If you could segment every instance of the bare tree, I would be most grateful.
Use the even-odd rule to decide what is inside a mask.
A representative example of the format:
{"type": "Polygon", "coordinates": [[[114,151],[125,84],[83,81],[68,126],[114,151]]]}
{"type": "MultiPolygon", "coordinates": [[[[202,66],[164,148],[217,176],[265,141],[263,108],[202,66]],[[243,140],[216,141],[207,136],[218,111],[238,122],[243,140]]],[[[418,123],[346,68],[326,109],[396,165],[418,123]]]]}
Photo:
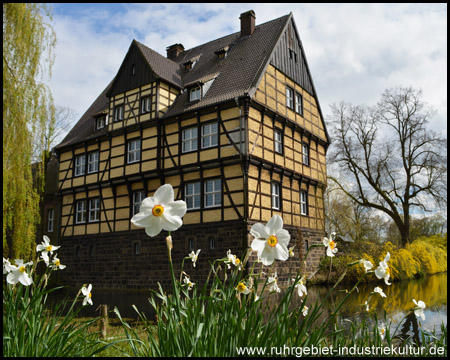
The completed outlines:
{"type": "Polygon", "coordinates": [[[435,114],[421,99],[422,92],[411,88],[387,89],[381,96],[381,101],[374,107],[358,106],[342,103],[338,105],[332,105],[334,134],[333,151],[330,152],[330,161],[337,164],[347,177],[347,181],[352,183],[351,187],[341,184],[335,177],[330,177],[340,188],[358,204],[379,210],[387,214],[393,221],[400,232],[402,245],[410,243],[410,215],[413,208],[430,211],[430,205],[446,206],[447,198],[447,158],[446,153],[447,141],[438,134],[426,128],[427,121],[435,114]]]}

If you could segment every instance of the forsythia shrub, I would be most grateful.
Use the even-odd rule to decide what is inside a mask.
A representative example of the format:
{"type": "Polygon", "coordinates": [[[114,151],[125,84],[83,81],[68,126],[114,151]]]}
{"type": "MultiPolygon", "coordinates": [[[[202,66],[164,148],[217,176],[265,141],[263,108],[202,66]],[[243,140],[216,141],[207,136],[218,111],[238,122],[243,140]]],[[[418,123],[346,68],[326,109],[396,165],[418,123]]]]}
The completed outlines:
{"type": "MultiPolygon", "coordinates": [[[[414,256],[410,250],[406,248],[398,248],[390,242],[387,242],[384,247],[385,251],[390,253],[390,262],[389,266],[390,270],[390,280],[403,280],[411,278],[415,276],[420,270],[420,262],[414,256]]],[[[384,254],[380,259],[380,262],[383,258],[384,254]]]]}
{"type": "Polygon", "coordinates": [[[418,259],[420,266],[420,270],[424,273],[429,274],[433,274],[441,272],[447,271],[447,255],[446,251],[441,247],[435,245],[421,238],[415,241],[409,246],[409,250],[413,255],[414,257],[418,259]]]}

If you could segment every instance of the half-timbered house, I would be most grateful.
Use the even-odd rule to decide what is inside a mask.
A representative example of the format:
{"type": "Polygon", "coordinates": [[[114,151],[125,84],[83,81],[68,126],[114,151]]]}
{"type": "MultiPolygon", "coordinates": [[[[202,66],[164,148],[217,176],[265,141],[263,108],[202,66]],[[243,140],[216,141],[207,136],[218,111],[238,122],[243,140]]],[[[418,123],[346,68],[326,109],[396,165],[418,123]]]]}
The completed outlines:
{"type": "MultiPolygon", "coordinates": [[[[292,14],[255,26],[255,13],[250,11],[240,15],[241,31],[187,50],[180,44],[168,46],[166,58],[138,41],[133,40],[117,74],[56,149],[59,161],[58,193],[59,205],[57,212],[60,252],[59,257],[67,267],[63,274],[65,283],[73,284],[92,283],[98,288],[149,288],[169,281],[164,230],[159,236],[151,238],[129,221],[138,212],[141,201],[163,184],[170,183],[175,190],[175,199],[185,199],[188,209],[181,228],[172,234],[174,247],[172,255],[175,265],[192,250],[202,249],[196,268],[186,269],[195,281],[209,272],[209,261],[226,256],[228,249],[240,256],[253,240],[248,230],[256,222],[266,223],[275,213],[283,217],[285,228],[291,232],[290,247],[294,246],[295,257],[277,267],[280,280],[286,279],[299,267],[302,256],[310,244],[320,241],[324,234],[324,214],[323,195],[326,184],[326,166],[325,157],[329,139],[304,51],[292,14]]],[[[313,264],[325,252],[321,249],[312,255],[313,264]]]]}

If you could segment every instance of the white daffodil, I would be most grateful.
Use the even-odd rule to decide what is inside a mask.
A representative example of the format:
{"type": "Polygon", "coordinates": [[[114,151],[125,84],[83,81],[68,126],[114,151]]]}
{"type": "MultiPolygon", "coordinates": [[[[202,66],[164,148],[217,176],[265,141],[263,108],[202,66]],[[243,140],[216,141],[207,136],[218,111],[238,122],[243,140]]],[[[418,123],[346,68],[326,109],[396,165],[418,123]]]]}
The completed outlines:
{"type": "Polygon", "coordinates": [[[67,265],[62,265],[56,255],[55,255],[52,261],[53,265],[53,269],[58,270],[56,269],[62,270],[67,267],[65,266],[67,265]]]}
{"type": "Polygon", "coordinates": [[[136,226],[145,228],[146,235],[153,237],[159,234],[163,230],[170,231],[174,231],[181,227],[183,223],[181,218],[185,215],[187,208],[185,201],[179,200],[174,202],[174,192],[172,186],[169,184],[165,184],[157,189],[153,197],[146,198],[142,201],[139,213],[133,216],[131,222],[136,226]]]}
{"type": "Polygon", "coordinates": [[[386,297],[386,295],[380,287],[375,287],[374,290],[374,292],[380,294],[382,298],[383,297],[386,297]]]}
{"type": "Polygon", "coordinates": [[[373,264],[370,261],[362,259],[359,260],[359,263],[362,264],[363,264],[366,273],[371,269],[373,268],[373,264]]]}
{"type": "Polygon", "coordinates": [[[53,256],[53,251],[54,251],[60,248],[60,246],[55,246],[50,244],[50,239],[45,235],[44,234],[43,239],[44,240],[41,244],[37,245],[36,250],[38,252],[42,251],[41,256],[47,265],[48,267],[49,263],[49,254],[53,256]]]}
{"type": "Polygon", "coordinates": [[[244,295],[249,293],[250,291],[249,287],[248,287],[244,284],[246,283],[240,282],[235,289],[241,294],[245,294],[244,295]]]}
{"type": "Polygon", "coordinates": [[[388,282],[390,275],[390,270],[388,264],[387,266],[387,261],[389,261],[390,257],[390,253],[388,252],[385,257],[383,261],[379,262],[379,265],[375,271],[375,274],[378,279],[384,279],[386,285],[390,285],[392,284],[388,282]]]}
{"type": "Polygon", "coordinates": [[[198,259],[198,256],[201,250],[202,249],[198,249],[194,254],[194,251],[190,251],[192,252],[187,256],[192,260],[193,264],[193,267],[196,267],[196,263],[198,259]]]}
{"type": "Polygon", "coordinates": [[[193,283],[191,282],[189,277],[187,276],[185,276],[183,282],[184,280],[184,282],[188,287],[188,291],[192,289],[195,284],[196,283],[193,283]]]}
{"type": "Polygon", "coordinates": [[[294,251],[295,246],[294,244],[294,246],[289,248],[288,251],[290,257],[294,257],[295,255],[293,249],[294,251]]]}
{"type": "Polygon", "coordinates": [[[303,297],[302,296],[307,294],[307,289],[305,285],[305,275],[303,275],[299,283],[295,285],[295,288],[297,288],[299,297],[303,297]]]}
{"type": "Polygon", "coordinates": [[[15,263],[17,265],[5,264],[5,268],[8,273],[7,278],[7,283],[12,284],[16,284],[19,282],[25,286],[31,285],[34,282],[26,271],[26,266],[30,266],[34,263],[32,262],[23,263],[23,260],[19,259],[15,259],[15,263]]]}
{"type": "Polygon", "coordinates": [[[425,319],[425,315],[423,310],[424,310],[426,306],[424,302],[420,300],[417,303],[415,299],[413,299],[414,304],[419,308],[414,310],[414,314],[418,317],[422,318],[423,322],[425,319]]]}
{"type": "Polygon", "coordinates": [[[384,340],[384,338],[386,334],[386,328],[384,324],[382,324],[381,327],[378,327],[379,335],[380,333],[381,340],[384,340]]]}
{"type": "Polygon", "coordinates": [[[82,304],[84,306],[88,303],[91,305],[93,305],[93,302],[91,298],[92,296],[91,292],[92,288],[92,284],[88,284],[90,285],[86,288],[86,286],[83,286],[81,290],[82,293],[85,297],[82,304]]]}
{"type": "Polygon", "coordinates": [[[304,304],[302,311],[303,316],[304,316],[306,317],[308,313],[309,308],[305,305],[304,304]]]}
{"type": "Polygon", "coordinates": [[[261,259],[262,263],[267,266],[271,265],[275,259],[284,261],[289,258],[289,253],[287,247],[290,240],[290,235],[288,231],[283,228],[283,219],[278,215],[274,215],[266,225],[259,223],[254,224],[250,230],[250,232],[255,238],[252,242],[251,247],[261,259]]]}
{"type": "Polygon", "coordinates": [[[9,271],[8,265],[9,266],[11,265],[9,261],[9,259],[5,259],[3,256],[3,273],[4,275],[8,273],[9,273],[10,269],[9,271]]]}
{"type": "Polygon", "coordinates": [[[267,285],[271,285],[271,288],[270,286],[269,291],[281,292],[281,290],[278,286],[277,281],[277,273],[275,272],[274,276],[269,276],[268,279],[267,285]]]}
{"type": "Polygon", "coordinates": [[[367,299],[364,304],[365,307],[367,312],[369,312],[369,305],[367,299]]]}
{"type": "Polygon", "coordinates": [[[327,250],[326,252],[327,256],[332,257],[336,256],[333,254],[337,253],[338,249],[336,247],[336,242],[331,238],[337,234],[334,232],[333,232],[328,240],[327,236],[323,238],[323,243],[326,248],[327,246],[327,250]]]}
{"type": "Polygon", "coordinates": [[[231,250],[229,249],[227,253],[227,260],[225,260],[225,264],[227,264],[227,268],[230,269],[231,267],[230,263],[231,264],[235,265],[237,268],[238,266],[240,271],[241,269],[241,263],[239,258],[237,258],[237,256],[233,254],[231,254],[231,250]]]}

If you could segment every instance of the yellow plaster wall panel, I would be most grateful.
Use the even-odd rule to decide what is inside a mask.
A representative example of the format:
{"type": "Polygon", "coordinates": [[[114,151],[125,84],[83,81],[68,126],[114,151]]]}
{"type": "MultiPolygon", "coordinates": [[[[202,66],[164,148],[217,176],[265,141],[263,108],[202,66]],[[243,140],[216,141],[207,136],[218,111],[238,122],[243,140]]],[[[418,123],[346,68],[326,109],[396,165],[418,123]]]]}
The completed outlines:
{"type": "Polygon", "coordinates": [[[60,158],[60,163],[61,163],[65,161],[71,162],[70,161],[72,158],[72,152],[70,151],[68,152],[61,153],[60,158]]]}
{"type": "Polygon", "coordinates": [[[155,159],[157,155],[157,150],[155,149],[151,149],[153,150],[148,150],[142,151],[141,160],[142,161],[153,159],[155,159]]]}
{"type": "Polygon", "coordinates": [[[271,218],[272,217],[271,212],[270,210],[262,209],[261,212],[261,218],[260,216],[261,221],[266,222],[268,222],[271,218]]]}
{"type": "Polygon", "coordinates": [[[106,211],[103,211],[101,214],[101,220],[103,221],[107,220],[109,221],[113,221],[114,219],[114,210],[110,210],[106,211]]]}
{"type": "Polygon", "coordinates": [[[84,225],[82,226],[75,226],[73,235],[77,236],[78,235],[84,235],[85,233],[85,229],[84,225]]]}
{"type": "Polygon", "coordinates": [[[222,110],[220,114],[222,119],[222,120],[226,120],[240,117],[240,112],[238,107],[233,107],[235,108],[225,109],[227,110],[222,110]]]}
{"type": "Polygon", "coordinates": [[[118,157],[122,157],[122,159],[125,152],[125,146],[118,146],[111,149],[111,157],[117,159],[118,157]]]}
{"type": "Polygon", "coordinates": [[[188,211],[182,219],[184,224],[192,224],[199,223],[200,221],[200,215],[199,211],[188,211]]]}
{"type": "Polygon", "coordinates": [[[130,210],[128,209],[118,209],[120,210],[116,210],[116,219],[129,219],[130,217],[130,210]]]}
{"type": "Polygon", "coordinates": [[[86,230],[86,234],[96,234],[98,233],[99,225],[100,224],[97,223],[93,224],[88,224],[86,230]]]}
{"type": "Polygon", "coordinates": [[[124,157],[122,155],[112,158],[110,162],[111,166],[110,166],[111,168],[119,166],[123,166],[124,164],[124,157]]]}
{"type": "Polygon", "coordinates": [[[73,185],[74,187],[79,186],[81,186],[85,184],[84,180],[84,176],[80,176],[82,177],[77,177],[73,179],[73,185]]]}
{"type": "Polygon", "coordinates": [[[261,209],[257,207],[251,207],[250,210],[249,215],[251,211],[251,219],[259,221],[261,220],[261,209]]]}
{"type": "MultiPolygon", "coordinates": [[[[224,212],[224,221],[232,220],[236,220],[239,219],[239,216],[234,209],[226,209],[224,212]]],[[[242,208],[238,208],[239,214],[241,214],[242,216],[243,210],[242,208]]]]}
{"type": "Polygon", "coordinates": [[[115,230],[118,231],[127,231],[129,227],[129,222],[127,221],[116,221],[115,224],[115,230]]]}
{"type": "Polygon", "coordinates": [[[133,164],[125,166],[125,175],[133,174],[138,173],[140,168],[140,164],[138,162],[137,164],[133,164]]]}
{"type": "Polygon", "coordinates": [[[125,140],[124,141],[124,136],[122,135],[118,135],[120,136],[116,136],[112,137],[111,141],[111,145],[114,146],[124,144],[125,140]]]}
{"type": "MultiPolygon", "coordinates": [[[[261,198],[261,203],[262,207],[267,208],[271,208],[271,198],[270,196],[262,195],[261,198]]],[[[269,193],[270,195],[270,192],[269,193]]]]}
{"type": "Polygon", "coordinates": [[[197,153],[189,153],[187,154],[183,154],[180,159],[181,165],[191,164],[197,162],[197,153]]]}
{"type": "Polygon", "coordinates": [[[233,147],[235,146],[230,146],[226,147],[222,147],[221,149],[221,153],[222,157],[226,157],[238,154],[238,151],[233,147]]]}
{"type": "Polygon", "coordinates": [[[203,221],[204,223],[211,222],[221,221],[221,215],[222,211],[221,209],[207,210],[205,209],[204,213],[203,214],[203,221]]]}
{"type": "Polygon", "coordinates": [[[217,148],[215,148],[208,150],[204,150],[200,152],[200,161],[206,161],[216,159],[218,158],[218,152],[217,148]]]}
{"type": "Polygon", "coordinates": [[[110,177],[113,178],[115,178],[120,177],[124,175],[123,172],[123,167],[118,168],[112,169],[111,169],[110,173],[110,177]]]}

